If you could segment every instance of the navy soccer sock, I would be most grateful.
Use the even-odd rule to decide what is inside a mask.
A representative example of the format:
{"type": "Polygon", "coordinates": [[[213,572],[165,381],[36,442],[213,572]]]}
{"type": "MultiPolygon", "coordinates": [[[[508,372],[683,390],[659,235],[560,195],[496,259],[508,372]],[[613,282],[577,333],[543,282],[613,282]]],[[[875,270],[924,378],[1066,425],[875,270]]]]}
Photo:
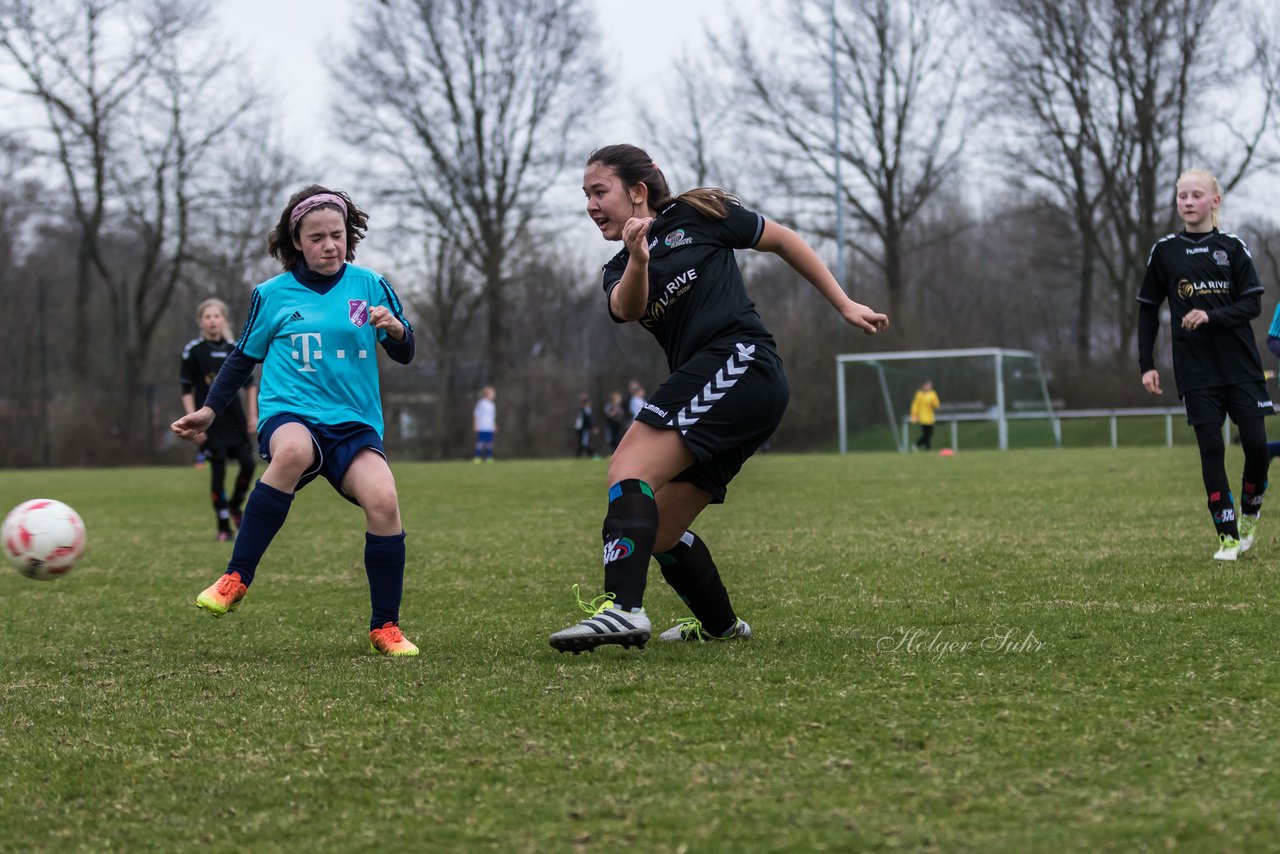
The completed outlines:
{"type": "Polygon", "coordinates": [[[366,531],[365,566],[370,591],[371,611],[370,630],[380,628],[387,623],[398,623],[400,606],[402,597],[406,550],[405,545],[406,534],[402,531],[399,535],[376,535],[366,531]]]}
{"type": "Polygon", "coordinates": [[[701,623],[707,634],[723,636],[737,624],[737,618],[715,564],[705,543],[691,531],[687,531],[670,551],[655,555],[665,580],[677,593],[701,623]]]}
{"type": "Polygon", "coordinates": [[[284,492],[258,481],[247,500],[239,534],[236,538],[227,572],[239,572],[242,581],[246,586],[252,583],[257,566],[266,550],[286,519],[294,494],[284,492]]]}
{"type": "Polygon", "coordinates": [[[656,537],[658,522],[658,508],[650,486],[639,479],[627,479],[614,484],[609,491],[609,507],[602,527],[605,591],[614,594],[614,606],[627,611],[642,607],[649,563],[656,537]]]}

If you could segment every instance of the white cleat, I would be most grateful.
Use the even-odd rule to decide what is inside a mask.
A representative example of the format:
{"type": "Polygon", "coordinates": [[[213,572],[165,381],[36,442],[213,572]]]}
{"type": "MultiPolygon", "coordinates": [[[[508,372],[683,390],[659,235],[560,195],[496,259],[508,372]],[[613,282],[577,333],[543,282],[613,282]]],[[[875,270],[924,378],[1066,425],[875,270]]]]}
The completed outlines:
{"type": "Polygon", "coordinates": [[[579,606],[591,616],[574,625],[558,631],[549,637],[549,644],[558,651],[579,653],[593,650],[599,646],[610,644],[641,648],[649,641],[652,631],[651,623],[643,609],[635,611],[624,611],[616,607],[612,600],[612,594],[606,594],[586,603],[578,596],[579,606]]]}
{"type": "Polygon", "coordinates": [[[1255,543],[1258,523],[1259,520],[1257,515],[1251,516],[1242,514],[1239,520],[1238,526],[1239,532],[1239,547],[1238,551],[1241,556],[1251,549],[1255,543]]]}
{"type": "Polygon", "coordinates": [[[1225,561],[1234,561],[1238,559],[1239,555],[1242,550],[1240,541],[1225,534],[1219,534],[1220,548],[1213,556],[1214,560],[1225,561]]]}
{"type": "Polygon", "coordinates": [[[678,624],[663,632],[658,639],[665,642],[696,642],[741,639],[745,640],[750,638],[752,633],[749,624],[739,618],[728,635],[720,636],[713,635],[703,631],[701,622],[692,616],[680,620],[678,624]]]}

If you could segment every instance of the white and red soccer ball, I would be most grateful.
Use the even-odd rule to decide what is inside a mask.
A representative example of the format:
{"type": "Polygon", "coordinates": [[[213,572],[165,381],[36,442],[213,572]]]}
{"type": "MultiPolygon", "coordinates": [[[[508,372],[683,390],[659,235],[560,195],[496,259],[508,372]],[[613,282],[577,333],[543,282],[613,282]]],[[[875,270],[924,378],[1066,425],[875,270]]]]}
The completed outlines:
{"type": "Polygon", "coordinates": [[[6,517],[0,530],[0,546],[9,560],[20,573],[31,579],[49,580],[69,573],[83,553],[86,540],[85,527],[77,512],[64,503],[50,499],[32,499],[17,506],[6,517]]]}

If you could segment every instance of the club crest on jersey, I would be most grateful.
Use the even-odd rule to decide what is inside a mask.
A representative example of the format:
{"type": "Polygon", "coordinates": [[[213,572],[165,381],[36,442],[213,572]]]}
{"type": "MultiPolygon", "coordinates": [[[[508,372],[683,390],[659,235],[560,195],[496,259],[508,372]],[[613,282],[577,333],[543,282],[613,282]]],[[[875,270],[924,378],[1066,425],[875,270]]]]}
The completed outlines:
{"type": "Polygon", "coordinates": [[[369,312],[367,300],[357,299],[348,300],[349,310],[349,318],[354,325],[361,328],[369,322],[369,312]]]}
{"type": "Polygon", "coordinates": [[[683,229],[679,229],[670,233],[665,237],[664,242],[667,247],[673,248],[693,243],[692,238],[687,237],[683,229]]]}
{"type": "Polygon", "coordinates": [[[1195,291],[1194,285],[1188,279],[1181,279],[1177,284],[1177,290],[1178,296],[1184,299],[1189,299],[1194,295],[1195,291]]]}
{"type": "Polygon", "coordinates": [[[1223,250],[1215,250],[1212,257],[1217,265],[1224,266],[1229,266],[1229,262],[1228,253],[1223,250]]]}

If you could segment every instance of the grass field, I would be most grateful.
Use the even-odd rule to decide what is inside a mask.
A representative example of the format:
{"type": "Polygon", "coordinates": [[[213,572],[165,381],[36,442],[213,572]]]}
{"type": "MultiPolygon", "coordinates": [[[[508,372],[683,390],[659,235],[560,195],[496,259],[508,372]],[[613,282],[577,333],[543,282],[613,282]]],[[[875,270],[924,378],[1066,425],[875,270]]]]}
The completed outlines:
{"type": "MultiPolygon", "coordinates": [[[[240,610],[215,621],[192,601],[220,572],[230,548],[213,541],[203,473],[184,468],[0,473],[0,505],[38,496],[62,498],[82,512],[91,535],[87,557],[69,578],[40,584],[5,571],[0,582],[0,851],[356,851],[376,847],[414,851],[989,851],[1276,850],[1280,836],[1280,657],[1276,652],[1280,523],[1263,525],[1257,549],[1238,564],[1216,565],[1194,448],[1178,447],[925,455],[759,456],[735,483],[727,506],[710,508],[700,526],[755,637],[746,643],[607,648],[581,657],[552,652],[545,636],[576,619],[570,584],[597,593],[605,463],[572,461],[397,465],[411,561],[401,625],[423,650],[420,659],[390,660],[367,655],[361,514],[319,483],[303,491],[240,610]]],[[[653,571],[646,604],[658,631],[686,612],[653,571]]]]}

